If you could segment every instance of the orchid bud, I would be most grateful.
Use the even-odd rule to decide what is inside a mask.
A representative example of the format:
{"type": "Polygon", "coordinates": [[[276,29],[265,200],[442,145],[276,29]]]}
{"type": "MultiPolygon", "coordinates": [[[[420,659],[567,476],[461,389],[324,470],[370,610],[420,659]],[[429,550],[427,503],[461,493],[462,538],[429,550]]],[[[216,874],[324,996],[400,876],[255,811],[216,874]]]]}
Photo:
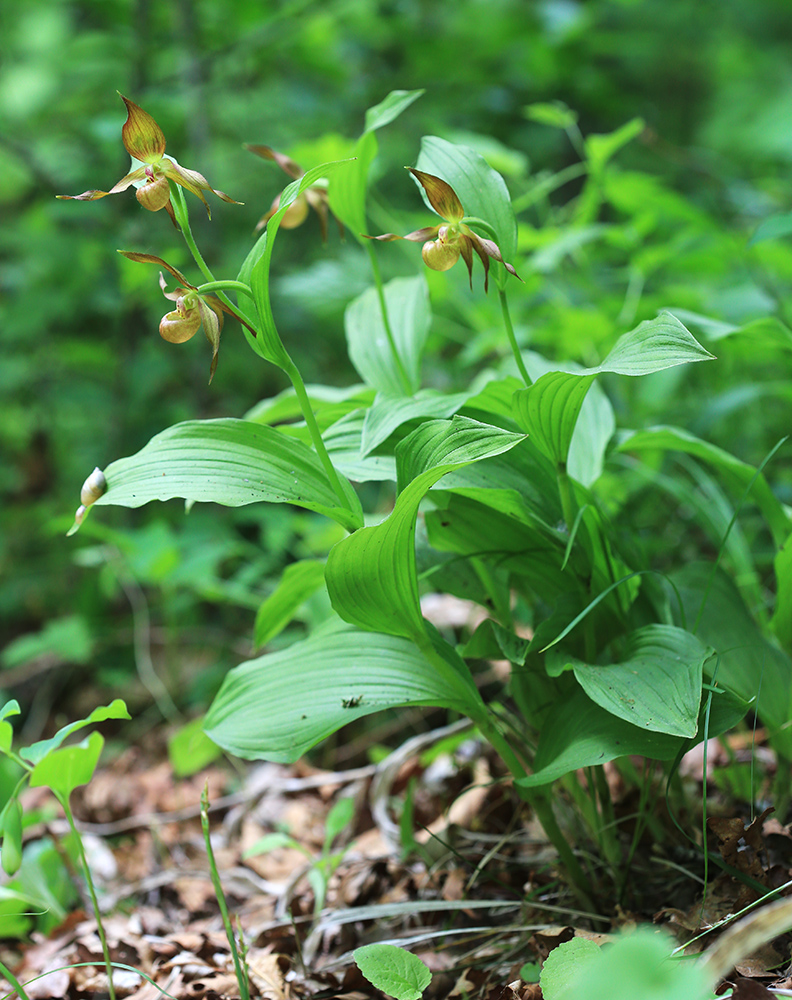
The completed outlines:
{"type": "Polygon", "coordinates": [[[288,207],[283,216],[280,223],[281,228],[287,229],[296,228],[304,222],[308,214],[309,206],[306,196],[302,194],[288,207]]]}
{"type": "MultiPolygon", "coordinates": [[[[89,507],[105,493],[107,489],[107,482],[104,473],[97,466],[85,481],[81,489],[80,496],[83,513],[85,508],[89,507]]],[[[78,510],[76,517],[80,515],[80,510],[78,510]]]]}

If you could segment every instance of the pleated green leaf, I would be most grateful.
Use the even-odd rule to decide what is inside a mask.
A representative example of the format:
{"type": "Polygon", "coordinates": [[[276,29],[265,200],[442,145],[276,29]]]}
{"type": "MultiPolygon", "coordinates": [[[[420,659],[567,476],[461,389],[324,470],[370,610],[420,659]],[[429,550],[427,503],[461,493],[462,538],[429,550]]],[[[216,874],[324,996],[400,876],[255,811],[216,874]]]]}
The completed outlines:
{"type": "MultiPolygon", "coordinates": [[[[526,787],[536,787],[548,784],[569,773],[583,767],[600,765],[623,756],[638,755],[658,760],[671,760],[683,749],[705,739],[704,720],[707,697],[703,698],[699,718],[699,728],[695,738],[691,740],[634,726],[597,705],[580,689],[571,697],[556,704],[547,715],[543,725],[532,774],[526,778],[517,779],[517,784],[526,787]]],[[[744,717],[748,705],[730,693],[722,691],[712,696],[707,737],[714,737],[734,726],[744,717]]]]}
{"type": "Polygon", "coordinates": [[[410,278],[395,278],[386,285],[384,291],[387,313],[397,352],[409,380],[409,385],[404,387],[394,360],[394,355],[386,332],[379,298],[375,288],[369,288],[349,304],[345,313],[345,329],[350,359],[363,380],[378,391],[396,397],[417,392],[421,381],[421,358],[431,322],[431,316],[427,286],[423,274],[410,278]]]}
{"type": "Polygon", "coordinates": [[[414,535],[418,508],[423,496],[445,474],[472,462],[502,453],[520,442],[521,436],[464,418],[451,421],[431,421],[423,424],[397,446],[397,464],[416,475],[403,489],[390,516],[379,525],[362,529],[338,543],[330,552],[326,570],[328,590],[334,608],[343,619],[362,628],[417,639],[425,639],[425,627],[419,604],[414,535]]]}
{"type": "Polygon", "coordinates": [[[158,434],[135,455],[114,462],[104,470],[109,488],[95,503],[118,505],[135,508],[154,500],[164,501],[177,497],[192,501],[213,502],[232,507],[261,501],[290,503],[324,514],[352,531],[363,523],[361,505],[351,485],[342,481],[350,508],[341,508],[316,454],[305,444],[270,427],[236,419],[223,418],[214,420],[182,422],[158,434]]]}
{"type": "Polygon", "coordinates": [[[624,658],[618,662],[601,666],[571,660],[575,676],[590,699],[612,714],[640,728],[676,736],[691,737],[696,734],[704,663],[714,652],[689,632],[671,625],[652,624],[634,632],[629,638],[624,658]]]}
{"type": "Polygon", "coordinates": [[[411,641],[402,638],[342,627],[332,631],[326,629],[284,650],[247,661],[229,672],[205,719],[205,732],[215,743],[241,758],[293,762],[315,744],[350,721],[378,711],[399,706],[438,706],[466,712],[469,706],[464,687],[449,682],[411,641]]]}
{"type": "Polygon", "coordinates": [[[514,402],[515,419],[529,434],[536,445],[545,455],[558,464],[566,464],[575,428],[582,405],[593,382],[593,376],[582,377],[564,372],[549,372],[538,379],[532,386],[515,393],[514,402]]]}
{"type": "Polygon", "coordinates": [[[298,608],[324,584],[324,562],[320,560],[306,559],[294,563],[286,567],[275,591],[261,604],[256,615],[254,630],[254,645],[257,649],[265,645],[280,632],[291,620],[298,608]]]}

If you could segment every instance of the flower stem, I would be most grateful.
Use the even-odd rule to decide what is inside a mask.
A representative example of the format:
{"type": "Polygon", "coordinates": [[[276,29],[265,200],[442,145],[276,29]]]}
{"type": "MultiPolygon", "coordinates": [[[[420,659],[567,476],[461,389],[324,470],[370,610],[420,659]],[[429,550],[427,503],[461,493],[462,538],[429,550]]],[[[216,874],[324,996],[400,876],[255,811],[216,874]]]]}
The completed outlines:
{"type": "Polygon", "coordinates": [[[200,811],[202,828],[210,870],[211,877],[217,900],[232,955],[241,1000],[250,1000],[247,972],[241,962],[237,945],[211,843],[208,813],[208,783],[201,795],[200,811]]]}
{"type": "Polygon", "coordinates": [[[394,360],[405,395],[412,395],[411,383],[405,367],[399,355],[389,319],[381,274],[376,256],[372,244],[366,243],[371,263],[372,272],[375,282],[384,327],[394,360]]]}
{"type": "Polygon", "coordinates": [[[289,363],[283,367],[293,386],[315,450],[322,464],[332,488],[339,500],[342,507],[349,510],[349,501],[344,491],[339,477],[326,448],[301,375],[293,361],[289,357],[289,363]]]}
{"type": "Polygon", "coordinates": [[[498,290],[504,324],[514,358],[521,376],[527,386],[532,386],[532,381],[525,365],[517,343],[510,315],[506,293],[502,288],[498,290]]]}
{"type": "Polygon", "coordinates": [[[83,841],[77,829],[67,796],[60,795],[56,793],[77,843],[84,875],[91,899],[93,909],[103,953],[108,980],[108,989],[110,1000],[116,1000],[116,996],[113,981],[113,969],[97,895],[84,847],[83,841]]]}

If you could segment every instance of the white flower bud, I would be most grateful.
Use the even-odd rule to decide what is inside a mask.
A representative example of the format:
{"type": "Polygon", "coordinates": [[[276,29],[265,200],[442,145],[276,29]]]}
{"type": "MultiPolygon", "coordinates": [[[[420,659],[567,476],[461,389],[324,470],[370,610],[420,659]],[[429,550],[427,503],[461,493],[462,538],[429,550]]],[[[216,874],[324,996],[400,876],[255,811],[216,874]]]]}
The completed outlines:
{"type": "Polygon", "coordinates": [[[92,504],[107,491],[107,484],[105,475],[97,466],[85,481],[81,489],[80,495],[81,503],[86,508],[92,504]]]}

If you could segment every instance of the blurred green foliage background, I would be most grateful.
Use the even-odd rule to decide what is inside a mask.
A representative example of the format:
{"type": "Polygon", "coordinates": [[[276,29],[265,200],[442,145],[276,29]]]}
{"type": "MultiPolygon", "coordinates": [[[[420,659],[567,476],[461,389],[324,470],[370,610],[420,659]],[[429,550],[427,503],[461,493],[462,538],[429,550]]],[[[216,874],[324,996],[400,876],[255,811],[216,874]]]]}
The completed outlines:
{"type": "MultiPolygon", "coordinates": [[[[279,373],[255,361],[231,321],[227,323],[217,376],[207,387],[208,352],[201,336],[180,347],[162,342],[156,330],[164,309],[154,270],[120,258],[117,248],[155,253],[196,277],[168,217],[143,212],[130,192],[90,204],[55,200],[55,195],[109,187],[130,169],[119,135],[126,115],[117,90],[150,111],[167,135],[169,152],[246,206],[213,203],[211,223],[192,201],[196,236],[211,267],[232,278],[252,241],[253,226],[288,179],[276,167],[245,152],[242,143],[267,143],[308,167],[343,154],[362,128],[364,111],[394,89],[426,88],[425,95],[381,135],[371,216],[372,232],[424,218],[402,166],[414,163],[423,133],[469,142],[486,152],[522,202],[520,274],[527,280],[512,304],[524,341],[547,354],[588,363],[602,357],[617,335],[663,307],[680,307],[738,325],[770,315],[788,321],[792,252],[783,240],[748,248],[748,238],[764,217],[790,208],[789,178],[792,161],[792,7],[787,0],[430,0],[175,0],[171,5],[142,0],[29,0],[0,7],[0,289],[1,401],[0,617],[3,622],[0,686],[42,705],[81,684],[89,665],[100,686],[127,684],[144,649],[154,649],[171,688],[190,659],[185,700],[203,704],[225,669],[247,653],[254,610],[285,562],[326,545],[313,519],[281,509],[195,509],[186,520],[178,503],[135,511],[106,507],[74,539],[64,539],[86,474],[140,448],[154,433],[183,418],[242,414],[285,387],[279,373]],[[525,106],[557,100],[577,111],[580,134],[609,133],[639,116],[646,125],[604,178],[597,205],[575,203],[579,178],[542,199],[532,197],[537,181],[580,161],[567,133],[530,119],[525,106]]],[[[718,368],[694,373],[704,400],[677,391],[679,374],[611,390],[631,425],[663,412],[757,464],[789,426],[789,352],[760,356],[724,340],[718,368]]],[[[321,242],[315,218],[278,240],[275,305],[282,334],[308,380],[348,386],[357,380],[343,349],[343,305],[369,282],[366,262],[355,240],[321,242]]],[[[444,386],[464,377],[466,363],[490,361],[494,344],[481,332],[498,306],[455,274],[430,276],[436,314],[434,382],[444,386]]],[[[418,263],[403,245],[381,255],[387,274],[410,273],[418,263]]],[[[788,471],[779,486],[792,500],[788,471]]]]}

